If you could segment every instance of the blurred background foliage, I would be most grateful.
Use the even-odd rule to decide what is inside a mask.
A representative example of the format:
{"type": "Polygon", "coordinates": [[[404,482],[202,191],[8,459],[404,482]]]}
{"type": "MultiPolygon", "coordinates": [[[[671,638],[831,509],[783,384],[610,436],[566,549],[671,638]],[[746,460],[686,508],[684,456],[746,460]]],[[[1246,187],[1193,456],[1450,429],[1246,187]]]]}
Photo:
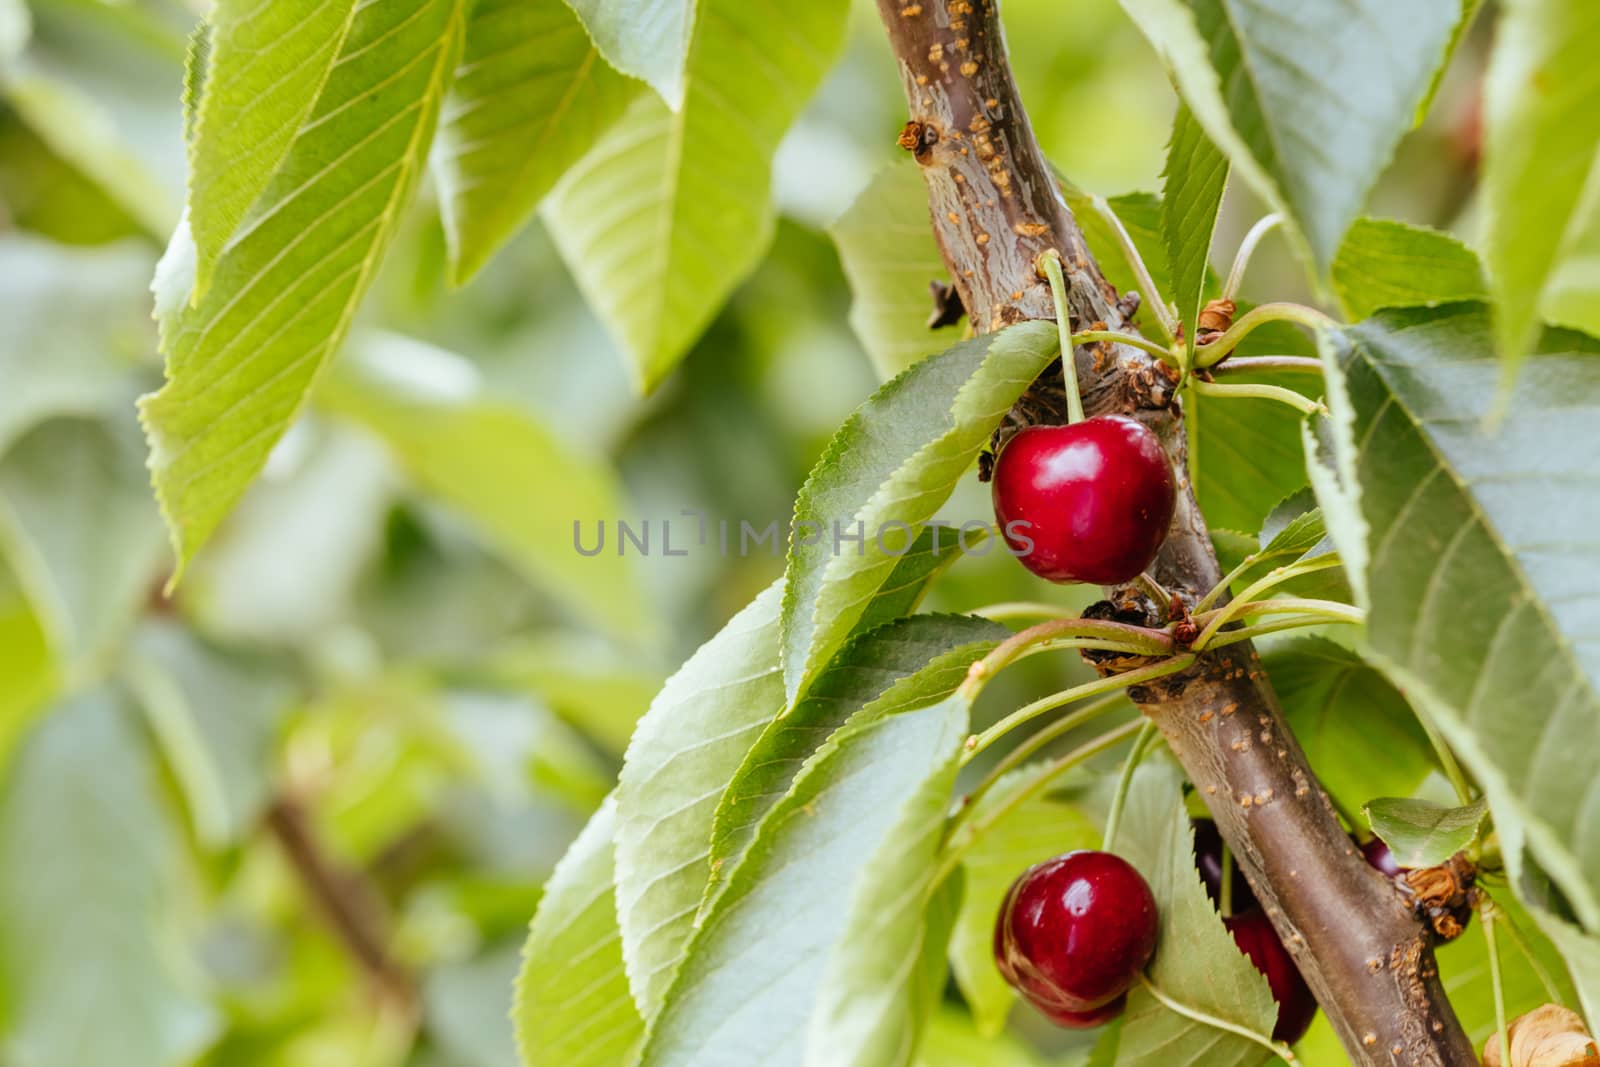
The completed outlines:
{"type": "MultiPolygon", "coordinates": [[[[363,327],[246,500],[170,599],[162,591],[171,559],[150,492],[131,400],[159,380],[148,283],[183,200],[182,79],[186,36],[202,10],[171,0],[0,0],[0,754],[0,1063],[33,1066],[510,1067],[516,1061],[506,1010],[525,926],[552,865],[612,784],[632,724],[670,669],[782,570],[776,550],[721,557],[714,524],[787,522],[794,494],[831,431],[878,379],[847,321],[851,296],[827,227],[892,157],[904,105],[874,10],[858,3],[847,53],[778,153],[775,194],[784,217],[767,258],[661,389],[643,398],[536,223],[463,290],[450,290],[436,206],[423,195],[363,311],[363,327]],[[570,525],[668,517],[688,556],[584,560],[571,551],[570,525]],[[697,546],[691,510],[709,517],[710,546],[697,546]]],[[[1078,187],[1106,195],[1156,188],[1175,99],[1157,62],[1115,0],[1006,0],[1015,72],[1045,149],[1078,187]]],[[[1432,116],[1406,139],[1369,210],[1456,230],[1471,226],[1482,30],[1459,52],[1432,116]]],[[[1027,1064],[1062,1050],[1018,1012],[1018,1042],[979,1040],[954,1009],[929,1037],[926,1064],[1027,1064]]],[[[928,606],[942,611],[1050,595],[1000,555],[962,560],[928,606]]],[[[1276,242],[1256,262],[1245,295],[1294,296],[1304,276],[1276,242]]],[[[1041,657],[994,692],[991,714],[1024,687],[1064,683],[1079,667],[1041,657]]],[[[1230,193],[1216,247],[1230,251],[1260,207],[1230,193]]],[[[971,484],[947,510],[953,521],[986,518],[983,488],[971,484]]],[[[1246,534],[1261,516],[1235,500],[1246,534]]]]}

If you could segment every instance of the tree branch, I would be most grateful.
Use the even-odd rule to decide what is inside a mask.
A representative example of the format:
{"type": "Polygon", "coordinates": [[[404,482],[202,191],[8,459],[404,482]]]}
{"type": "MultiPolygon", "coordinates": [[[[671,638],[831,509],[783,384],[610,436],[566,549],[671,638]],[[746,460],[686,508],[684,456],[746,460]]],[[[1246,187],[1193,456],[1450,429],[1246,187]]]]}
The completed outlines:
{"type": "MultiPolygon", "coordinates": [[[[1206,653],[1193,669],[1129,692],[1159,727],[1205,800],[1255,892],[1356,1064],[1446,1067],[1478,1063],[1448,1001],[1422,925],[1385,877],[1368,867],[1342,827],[1284,719],[1252,646],[1244,642],[1206,653]]],[[[1053,319],[1051,294],[1032,266],[1041,250],[1058,249],[1067,272],[1072,329],[1128,330],[1116,293],[1097,268],[1034,137],[1009,68],[996,0],[878,0],[912,113],[900,142],[917,156],[928,188],[932,222],[947,266],[977,332],[987,332],[1024,319],[1053,319]]],[[[1153,570],[1158,582],[1193,604],[1222,578],[1204,521],[1188,482],[1184,428],[1167,370],[1135,347],[1098,344],[1074,352],[1088,412],[1133,412],[1160,434],[1182,488],[1173,526],[1153,570]]],[[[1085,137],[1113,125],[1100,116],[1084,115],[1085,137]]]]}
{"type": "Polygon", "coordinates": [[[300,803],[290,796],[278,795],[263,816],[265,826],[279,844],[295,874],[337,940],[381,996],[395,1004],[406,1015],[414,1014],[417,998],[413,977],[390,955],[384,930],[384,908],[376,890],[355,871],[341,868],[325,851],[300,803]]]}

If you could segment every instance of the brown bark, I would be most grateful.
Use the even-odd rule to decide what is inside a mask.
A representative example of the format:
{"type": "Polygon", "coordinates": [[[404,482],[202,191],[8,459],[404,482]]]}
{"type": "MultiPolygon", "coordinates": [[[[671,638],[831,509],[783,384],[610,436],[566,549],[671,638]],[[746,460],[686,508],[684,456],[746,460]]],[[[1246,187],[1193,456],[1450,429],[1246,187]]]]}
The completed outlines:
{"type": "MultiPolygon", "coordinates": [[[[1253,889],[1356,1063],[1454,1066],[1478,1063],[1445,995],[1423,927],[1389,882],[1367,866],[1345,832],[1290,731],[1252,647],[1241,643],[1206,654],[1192,671],[1130,691],[1143,710],[1156,722],[1208,805],[1253,889]]],[[[1034,259],[1044,249],[1058,249],[1065,264],[1074,329],[1100,322],[1126,331],[1115,292],[1100,273],[1036,143],[1009,68],[995,0],[878,0],[912,113],[901,140],[922,165],[935,232],[956,288],[978,332],[992,331],[1019,320],[1054,318],[1048,286],[1035,274],[1034,259]]],[[[1153,570],[1160,583],[1192,603],[1222,578],[1207,529],[1187,480],[1182,413],[1162,369],[1138,349],[1119,347],[1074,353],[1087,410],[1134,412],[1161,435],[1182,485],[1173,527],[1153,570]]],[[[1085,115],[1085,136],[1091,136],[1097,116],[1085,115]]]]}

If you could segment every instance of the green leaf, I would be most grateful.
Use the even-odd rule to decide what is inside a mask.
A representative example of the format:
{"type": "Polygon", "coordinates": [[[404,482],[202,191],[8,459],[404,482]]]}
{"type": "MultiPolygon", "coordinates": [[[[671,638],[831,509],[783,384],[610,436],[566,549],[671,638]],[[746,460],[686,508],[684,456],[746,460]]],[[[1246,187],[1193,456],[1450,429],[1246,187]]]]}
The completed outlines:
{"type": "Polygon", "coordinates": [[[102,102],[71,81],[46,71],[27,69],[12,75],[0,89],[5,99],[53,154],[89,181],[151,236],[168,232],[178,212],[174,194],[121,133],[117,119],[102,102]]]}
{"type": "MultiPolygon", "coordinates": [[[[1168,997],[1196,1010],[1264,1035],[1272,1031],[1278,1013],[1266,980],[1237,947],[1207,895],[1194,863],[1193,835],[1175,771],[1165,762],[1147,761],[1136,773],[1125,808],[1116,850],[1144,874],[1154,894],[1160,918],[1160,933],[1156,953],[1147,971],[1150,981],[1168,997]]],[[[1197,1023],[1165,1007],[1139,984],[1129,992],[1116,1061],[1118,1067],[1252,1067],[1271,1058],[1264,1048],[1232,1033],[1197,1023]]]]}
{"type": "Polygon", "coordinates": [[[1260,537],[1261,547],[1257,555],[1291,561],[1303,557],[1327,543],[1326,526],[1320,508],[1315,506],[1313,493],[1308,489],[1304,489],[1282,500],[1267,516],[1263,523],[1260,537]]]}
{"type": "Polygon", "coordinates": [[[697,38],[691,44],[691,27],[703,16],[704,5],[691,0],[565,0],[582,21],[585,28],[606,60],[616,69],[646,82],[675,110],[686,105],[693,92],[692,82],[698,72],[695,66],[697,38]]]}
{"type": "Polygon", "coordinates": [[[0,341],[0,439],[2,454],[17,436],[42,419],[53,416],[106,414],[125,405],[131,389],[129,367],[134,356],[147,349],[153,339],[143,287],[151,266],[149,254],[131,243],[91,249],[78,249],[12,233],[0,237],[0,275],[7,279],[0,291],[0,320],[7,324],[0,341]]]}
{"type": "Polygon", "coordinates": [[[546,885],[530,929],[516,986],[512,1014],[521,1061],[525,1067],[620,1067],[633,1062],[645,1026],[629,993],[614,899],[615,804],[608,797],[570,847],[546,885]]]}
{"type": "Polygon", "coordinates": [[[196,247],[195,299],[203,296],[229,241],[268,186],[335,70],[335,62],[355,24],[357,0],[340,0],[312,5],[259,3],[254,0],[217,0],[208,14],[203,76],[189,83],[199,89],[189,129],[188,222],[196,247]]]}
{"type": "Polygon", "coordinates": [[[840,732],[818,754],[768,818],[715,908],[696,932],[684,964],[651,1031],[642,1062],[652,1067],[746,1067],[751,1063],[800,1065],[809,1051],[804,1044],[829,961],[850,926],[853,902],[873,893],[865,874],[909,880],[925,875],[931,857],[921,852],[904,858],[916,868],[887,870],[888,858],[898,854],[907,828],[925,826],[938,781],[948,790],[968,723],[966,702],[953,698],[923,709],[875,718],[840,732]]]}
{"type": "Polygon", "coordinates": [[[1431,307],[1453,302],[1486,298],[1488,289],[1476,254],[1455,238],[1443,232],[1396,221],[1362,217],[1352,226],[1331,266],[1331,280],[1344,312],[1352,320],[1364,319],[1382,308],[1422,306],[1431,307]]]}
{"type": "Polygon", "coordinates": [[[206,848],[219,849],[237,842],[253,831],[270,798],[279,732],[297,694],[288,663],[231,653],[203,644],[179,625],[155,621],[139,629],[122,666],[123,675],[144,708],[187,803],[196,838],[206,848]]]}
{"type": "Polygon", "coordinates": [[[907,801],[900,820],[861,872],[844,931],[835,946],[824,975],[806,1039],[807,1067],[871,1067],[908,1064],[920,1043],[931,1011],[941,998],[946,972],[946,949],[962,897],[962,877],[959,870],[937,886],[933,885],[946,814],[959,765],[957,749],[940,768],[923,781],[907,801]]]}
{"type": "Polygon", "coordinates": [[[575,531],[579,525],[614,522],[623,514],[621,486],[611,468],[562,442],[521,409],[487,399],[477,384],[475,367],[460,358],[412,339],[377,333],[362,335],[318,392],[319,403],[375,432],[418,485],[452,505],[537,586],[552,593],[574,612],[626,637],[650,633],[652,623],[629,562],[618,550],[579,556],[575,531]]]}
{"type": "Polygon", "coordinates": [[[0,0],[0,74],[6,73],[12,60],[23,52],[31,32],[31,20],[29,10],[22,0],[0,0]]]}
{"type": "Polygon", "coordinates": [[[932,309],[929,284],[948,277],[929,219],[926,190],[919,165],[912,159],[899,159],[880,170],[847,211],[827,229],[835,243],[853,298],[849,321],[882,379],[888,380],[930,353],[943,349],[960,336],[958,324],[931,330],[928,325],[932,309]]]}
{"type": "Polygon", "coordinates": [[[1420,0],[1408,8],[1404,32],[1395,32],[1393,9],[1382,0],[1355,0],[1339,5],[1304,4],[1298,0],[1121,0],[1164,60],[1203,130],[1262,197],[1296,222],[1319,269],[1326,268],[1428,91],[1460,17],[1459,0],[1420,0]]]}
{"type": "Polygon", "coordinates": [[[758,826],[788,790],[804,763],[844,724],[925,705],[948,696],[963,681],[970,666],[1011,632],[997,623],[966,616],[920,615],[898,620],[859,634],[838,653],[794,707],[769,723],[750,748],[717,805],[710,856],[713,886],[701,908],[704,914],[754,836],[758,826]]]}
{"type": "Polygon", "coordinates": [[[785,687],[791,703],[844,642],[875,592],[885,583],[898,562],[891,550],[905,547],[906,532],[893,524],[914,528],[934,516],[1015,401],[1058,352],[1053,324],[1029,322],[959,344],[918,364],[882,387],[846,420],[807,479],[795,506],[796,535],[790,544],[783,609],[785,687]],[[850,536],[865,531],[859,554],[845,543],[835,554],[835,532],[850,536]]]}
{"type": "Polygon", "coordinates": [[[1369,802],[1365,808],[1371,829],[1390,847],[1400,867],[1415,868],[1437,866],[1467,847],[1474,841],[1487,810],[1487,803],[1482,799],[1461,807],[1446,807],[1422,800],[1398,797],[1380,797],[1369,802]]]}
{"type": "Polygon", "coordinates": [[[1600,7],[1561,0],[1511,0],[1502,7],[1485,84],[1483,184],[1486,222],[1485,255],[1495,295],[1495,339],[1502,358],[1514,370],[1533,346],[1541,323],[1541,298],[1566,250],[1584,227],[1584,199],[1593,204],[1600,195],[1600,130],[1591,118],[1600,108],[1600,84],[1591,76],[1594,44],[1600,40],[1600,7]]]}
{"type": "Polygon", "coordinates": [[[654,1017],[683,957],[708,880],[713,819],[724,788],[767,723],[783,710],[784,700],[778,655],[780,588],[775,582],[694,654],[664,686],[636,728],[623,765],[617,791],[617,903],[631,988],[646,1017],[654,1017]]]}
{"type": "Polygon", "coordinates": [[[468,20],[463,56],[443,112],[432,167],[438,185],[453,284],[468,281],[529,218],[559,179],[622,114],[638,87],[603,61],[578,19],[562,0],[479,0],[468,20]]]}
{"type": "Polygon", "coordinates": [[[176,931],[182,841],[162,804],[160,780],[125,705],[108,690],[94,690],[54,709],[24,742],[0,796],[0,966],[7,992],[5,1059],[35,1067],[83,1067],[86,1063],[155,1067],[191,1062],[213,1035],[217,1020],[200,995],[199,968],[176,931]]]}
{"type": "MultiPolygon", "coordinates": [[[[995,967],[993,943],[996,918],[1010,886],[1028,867],[1068,851],[1099,848],[1102,828],[1078,807],[1060,802],[1045,791],[1028,799],[986,830],[967,850],[961,862],[966,873],[966,893],[950,944],[950,960],[954,976],[970,1009],[977,1032],[991,1038],[1000,1034],[1017,995],[995,967]]],[[[999,780],[966,819],[979,819],[1007,796],[1013,786],[1036,777],[1032,770],[1022,769],[999,780]]]]}
{"type": "MultiPolygon", "coordinates": [[[[643,95],[585,158],[569,171],[545,205],[544,220],[587,299],[628,356],[640,389],[653,389],[688,351],[739,282],[755,268],[775,232],[770,200],[771,158],[780,140],[822,78],[842,42],[848,4],[841,0],[795,5],[769,0],[701,0],[695,13],[680,110],[671,111],[658,99],[643,95]]],[[[666,8],[658,3],[627,23],[631,32],[650,29],[651,14],[666,8]]],[[[609,53],[603,36],[599,46],[623,71],[638,71],[609,53]]],[[[602,1],[601,11],[618,11],[602,1]]]]}
{"type": "Polygon", "coordinates": [[[1307,637],[1274,644],[1262,652],[1262,660],[1295,737],[1300,741],[1325,788],[1348,810],[1354,811],[1374,796],[1405,796],[1417,789],[1436,765],[1431,746],[1404,697],[1378,671],[1348,649],[1322,638],[1307,637]]]}
{"type": "Polygon", "coordinates": [[[0,765],[9,767],[17,741],[45,705],[59,684],[58,667],[48,644],[48,636],[31,603],[8,568],[0,564],[0,676],[6,679],[6,685],[0,688],[0,765]]]}
{"type": "Polygon", "coordinates": [[[1600,837],[1590,831],[1588,816],[1598,791],[1588,755],[1600,745],[1600,633],[1594,626],[1600,595],[1600,570],[1594,567],[1600,511],[1593,457],[1600,449],[1600,362],[1595,341],[1573,334],[1553,333],[1527,362],[1496,432],[1484,428],[1499,378],[1489,317],[1479,304],[1384,313],[1343,334],[1338,359],[1330,359],[1330,400],[1352,417],[1351,435],[1336,443],[1336,461],[1359,480],[1359,513],[1348,515],[1352,501],[1318,494],[1348,569],[1357,572],[1352,551],[1367,558],[1368,655],[1436,726],[1485,791],[1510,863],[1527,847],[1565,893],[1585,925],[1600,929],[1600,837]]]}
{"type": "MultiPolygon", "coordinates": [[[[1190,445],[1198,462],[1197,497],[1208,523],[1227,529],[1259,530],[1273,507],[1306,483],[1304,451],[1300,436],[1301,415],[1286,405],[1265,401],[1197,395],[1191,410],[1190,445]]],[[[1290,388],[1305,387],[1306,376],[1280,373],[1255,373],[1230,376],[1229,381],[1271,384],[1290,388]]]]}
{"type": "Polygon", "coordinates": [[[137,431],[127,415],[121,428],[109,420],[55,419],[38,426],[16,443],[0,463],[0,546],[35,607],[70,683],[97,671],[133,625],[160,573],[163,553],[161,523],[148,495],[137,431]]]}
{"type": "Polygon", "coordinates": [[[1193,346],[1208,273],[1209,253],[1229,170],[1227,159],[1208,138],[1190,108],[1180,104],[1168,146],[1161,207],[1161,233],[1173,279],[1169,296],[1176,304],[1189,346],[1193,346]]]}
{"type": "MultiPolygon", "coordinates": [[[[178,575],[259,472],[273,446],[295,419],[318,372],[339,347],[416,183],[460,45],[464,0],[408,0],[360,7],[326,83],[272,176],[221,253],[210,284],[196,303],[189,300],[197,251],[181,225],[157,279],[168,377],[163,389],[141,401],[155,487],[172,535],[178,575]]],[[[213,61],[207,91],[232,76],[213,61]]],[[[208,131],[202,122],[196,152],[203,152],[208,131]]]]}

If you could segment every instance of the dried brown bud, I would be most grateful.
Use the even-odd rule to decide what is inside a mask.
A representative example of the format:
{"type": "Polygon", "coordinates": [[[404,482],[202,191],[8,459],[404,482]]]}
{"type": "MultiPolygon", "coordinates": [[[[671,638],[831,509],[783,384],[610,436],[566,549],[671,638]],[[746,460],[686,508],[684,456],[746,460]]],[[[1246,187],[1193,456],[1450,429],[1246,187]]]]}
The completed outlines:
{"type": "Polygon", "coordinates": [[[1491,1035],[1484,1049],[1484,1067],[1600,1067],[1600,1051],[1587,1029],[1581,1016],[1569,1009],[1553,1004],[1547,1004],[1514,1020],[1508,1027],[1510,1065],[1502,1061],[1499,1034],[1491,1035]]]}
{"type": "Polygon", "coordinates": [[[1236,303],[1231,300],[1218,299],[1210,301],[1202,309],[1197,320],[1197,338],[1211,331],[1224,332],[1232,326],[1233,316],[1237,309],[1236,303]]]}

